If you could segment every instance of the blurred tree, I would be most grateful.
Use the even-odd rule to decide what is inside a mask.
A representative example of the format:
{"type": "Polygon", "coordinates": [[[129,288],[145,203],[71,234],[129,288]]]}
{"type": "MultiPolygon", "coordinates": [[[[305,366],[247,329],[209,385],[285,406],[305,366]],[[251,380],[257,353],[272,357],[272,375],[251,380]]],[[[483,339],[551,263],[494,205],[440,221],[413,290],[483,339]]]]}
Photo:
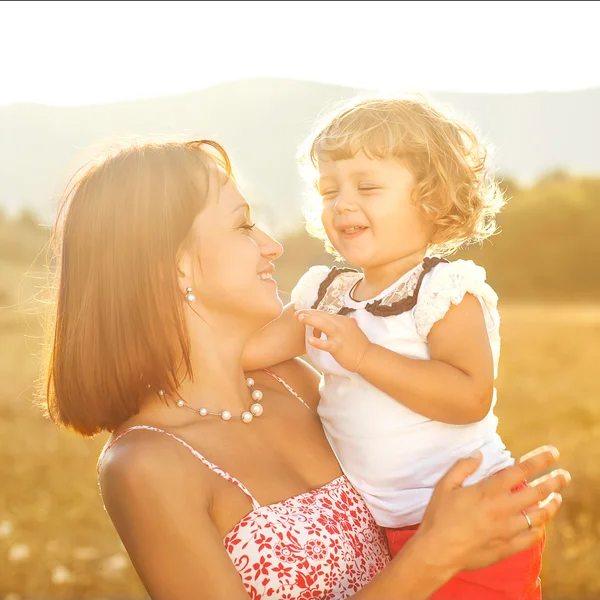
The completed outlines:
{"type": "Polygon", "coordinates": [[[538,185],[550,185],[558,183],[564,183],[570,181],[570,176],[567,170],[560,168],[556,168],[543,175],[538,181],[538,185]]]}
{"type": "Polygon", "coordinates": [[[34,229],[40,229],[40,220],[39,218],[32,209],[25,207],[27,208],[22,208],[19,214],[19,224],[27,228],[34,229]]]}
{"type": "Polygon", "coordinates": [[[49,228],[41,224],[41,219],[32,211],[24,208],[18,216],[0,219],[0,261],[9,264],[22,264],[28,267],[34,262],[40,265],[45,264],[45,257],[42,251],[48,241],[50,232],[49,228]]]}
{"type": "MultiPolygon", "coordinates": [[[[500,177],[500,185],[509,201],[497,218],[500,231],[482,244],[461,249],[451,259],[470,259],[486,268],[489,282],[497,291],[501,300],[532,301],[600,301],[600,218],[600,178],[576,177],[563,170],[557,169],[543,177],[530,187],[520,186],[509,177],[500,177]]],[[[299,277],[313,264],[335,264],[333,258],[323,251],[322,243],[301,230],[282,241],[286,250],[282,258],[277,261],[278,278],[283,292],[289,292],[299,277]]]]}

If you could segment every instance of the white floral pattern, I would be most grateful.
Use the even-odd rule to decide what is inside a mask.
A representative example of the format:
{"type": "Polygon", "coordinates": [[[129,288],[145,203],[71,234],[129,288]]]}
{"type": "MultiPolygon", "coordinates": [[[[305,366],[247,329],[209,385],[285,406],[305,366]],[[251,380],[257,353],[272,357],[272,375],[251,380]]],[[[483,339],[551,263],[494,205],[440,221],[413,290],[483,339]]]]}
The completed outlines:
{"type": "Polygon", "coordinates": [[[346,478],[342,476],[318,489],[275,504],[258,508],[243,518],[224,539],[224,545],[242,579],[250,598],[254,600],[269,598],[277,600],[290,599],[302,599],[341,600],[355,593],[371,580],[390,561],[383,531],[376,524],[362,499],[346,478]]]}

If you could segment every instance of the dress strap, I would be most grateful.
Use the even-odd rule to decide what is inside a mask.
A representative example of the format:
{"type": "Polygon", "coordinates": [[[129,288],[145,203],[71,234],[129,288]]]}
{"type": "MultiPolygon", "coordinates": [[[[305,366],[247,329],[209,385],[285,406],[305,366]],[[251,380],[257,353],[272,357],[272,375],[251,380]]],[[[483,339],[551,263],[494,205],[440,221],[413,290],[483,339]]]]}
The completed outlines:
{"type": "Polygon", "coordinates": [[[281,378],[273,372],[265,368],[263,371],[272,377],[281,384],[295,397],[314,414],[316,415],[315,411],[306,403],[298,393],[281,378]]]}
{"type": "Polygon", "coordinates": [[[149,426],[140,425],[131,427],[120,434],[105,447],[100,456],[98,463],[98,470],[102,461],[108,450],[124,436],[132,431],[139,430],[145,430],[157,432],[167,436],[180,443],[184,446],[209,469],[235,485],[251,500],[254,511],[261,506],[258,502],[245,486],[236,478],[220,468],[208,460],[190,445],[180,438],[170,433],[158,428],[149,426]]]}

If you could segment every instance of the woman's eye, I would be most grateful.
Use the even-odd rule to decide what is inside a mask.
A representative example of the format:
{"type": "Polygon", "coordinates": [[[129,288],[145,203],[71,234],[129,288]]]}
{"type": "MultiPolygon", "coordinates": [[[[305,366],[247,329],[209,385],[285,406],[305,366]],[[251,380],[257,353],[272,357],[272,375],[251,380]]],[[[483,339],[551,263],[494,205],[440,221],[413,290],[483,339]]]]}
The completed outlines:
{"type": "Polygon", "coordinates": [[[242,225],[241,224],[240,228],[248,231],[252,231],[255,228],[256,224],[252,224],[246,223],[242,225]]]}

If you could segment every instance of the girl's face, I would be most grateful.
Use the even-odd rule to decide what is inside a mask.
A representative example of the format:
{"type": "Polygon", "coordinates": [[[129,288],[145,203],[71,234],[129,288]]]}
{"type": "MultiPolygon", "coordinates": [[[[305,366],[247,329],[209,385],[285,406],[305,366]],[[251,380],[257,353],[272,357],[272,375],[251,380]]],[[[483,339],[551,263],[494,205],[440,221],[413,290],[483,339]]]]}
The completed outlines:
{"type": "Polygon", "coordinates": [[[280,257],[283,251],[282,246],[251,222],[250,208],[246,200],[232,180],[222,180],[217,194],[212,194],[206,207],[196,218],[192,227],[190,249],[184,254],[180,263],[180,286],[184,294],[186,287],[191,287],[195,296],[194,309],[213,327],[231,328],[233,322],[241,332],[252,332],[281,315],[282,303],[277,293],[277,285],[273,277],[274,267],[272,261],[280,257]]]}
{"type": "Polygon", "coordinates": [[[322,198],[322,222],[326,233],[332,245],[347,262],[362,269],[372,269],[426,250],[433,234],[433,227],[414,204],[411,198],[414,181],[412,173],[398,161],[393,159],[380,160],[369,158],[362,152],[349,159],[335,160],[319,160],[319,191],[322,198]]]}

